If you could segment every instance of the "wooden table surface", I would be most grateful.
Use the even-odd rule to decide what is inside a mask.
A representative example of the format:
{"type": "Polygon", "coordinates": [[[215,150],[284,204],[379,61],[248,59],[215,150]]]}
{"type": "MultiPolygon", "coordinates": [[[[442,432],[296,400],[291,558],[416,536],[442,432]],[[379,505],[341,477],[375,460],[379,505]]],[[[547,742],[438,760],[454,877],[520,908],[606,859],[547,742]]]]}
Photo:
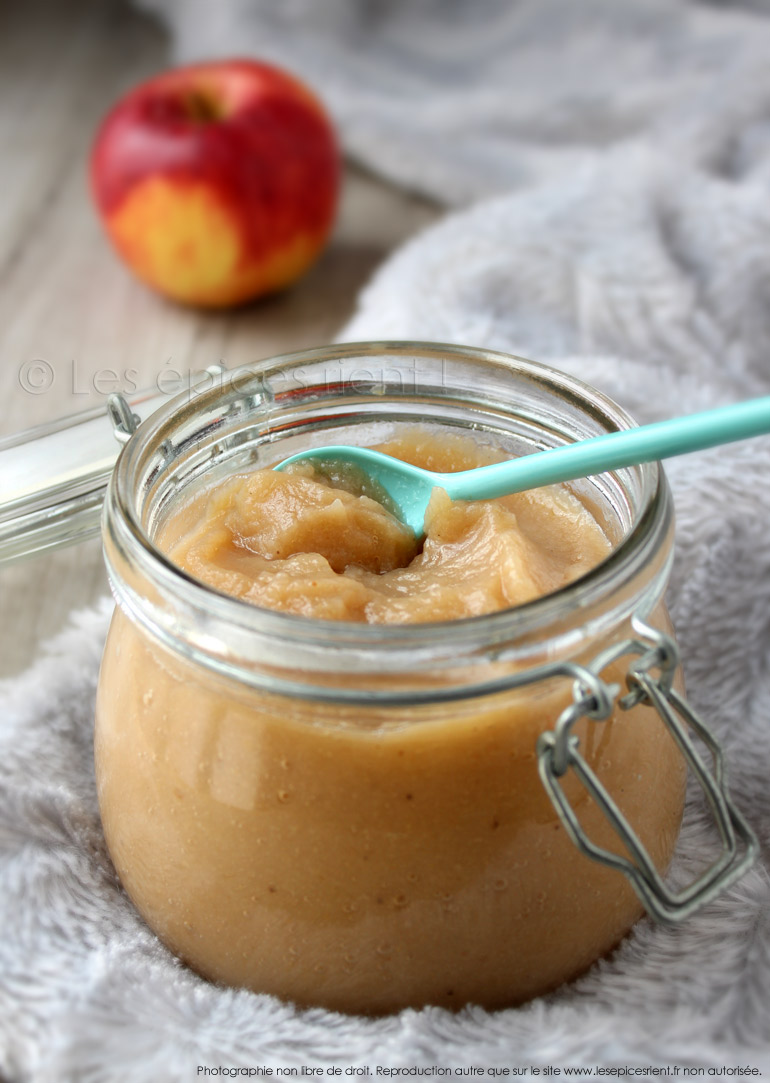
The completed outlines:
{"type": "MultiPolygon", "coordinates": [[[[168,45],[160,27],[119,0],[29,0],[0,6],[0,192],[0,436],[98,404],[124,380],[151,387],[164,369],[189,374],[221,360],[232,367],[288,350],[329,342],[353,310],[357,292],[391,249],[439,215],[438,209],[423,199],[405,194],[355,169],[348,167],[337,226],[331,244],[317,265],[300,283],[281,295],[229,313],[199,313],[164,302],[133,279],[110,251],[90,204],[87,180],[87,156],[97,122],[117,95],[169,63],[168,45]]],[[[97,539],[0,569],[0,677],[15,674],[31,663],[39,643],[62,628],[71,610],[88,605],[108,590],[97,539]]]]}

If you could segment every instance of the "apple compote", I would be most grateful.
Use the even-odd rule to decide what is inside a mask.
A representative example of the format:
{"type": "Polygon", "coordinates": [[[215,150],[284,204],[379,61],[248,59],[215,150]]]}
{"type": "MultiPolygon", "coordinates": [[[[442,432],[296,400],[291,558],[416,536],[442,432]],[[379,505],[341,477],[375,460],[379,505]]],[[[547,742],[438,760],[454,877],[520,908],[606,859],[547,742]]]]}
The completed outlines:
{"type": "MultiPolygon", "coordinates": [[[[485,654],[468,661],[458,645],[456,667],[421,662],[435,642],[466,628],[469,643],[489,617],[564,591],[602,563],[614,548],[605,523],[572,489],[557,485],[493,501],[454,503],[438,488],[430,501],[423,544],[371,497],[335,487],[304,465],[284,474],[265,469],[238,473],[214,487],[203,487],[165,517],[153,541],[183,576],[210,594],[212,611],[222,595],[281,614],[287,630],[285,656],[234,679],[216,662],[200,664],[215,634],[202,625],[191,656],[175,650],[167,634],[152,634],[123,607],[116,612],[106,649],[99,692],[96,748],[100,804],[109,849],[126,890],[161,940],[199,972],[217,981],[348,1012],[387,1012],[407,1006],[517,1003],[572,978],[613,947],[642,912],[624,877],[583,857],[569,839],[537,776],[536,742],[571,701],[572,682],[562,677],[505,685],[522,667],[506,657],[506,639],[491,629],[485,654]],[[308,627],[337,655],[338,662],[314,675],[309,693],[270,684],[270,673],[291,671],[295,629],[298,671],[308,627]],[[398,628],[416,633],[413,670],[398,675],[388,660],[398,628]],[[350,633],[350,621],[365,626],[358,638],[350,633]]],[[[660,869],[670,861],[682,813],[684,768],[655,712],[641,704],[599,723],[583,719],[575,729],[583,755],[612,794],[660,869]]],[[[502,456],[478,441],[414,429],[382,447],[432,470],[461,470],[502,456]]],[[[584,662],[629,632],[628,618],[607,622],[596,608],[585,610],[598,631],[578,634],[566,608],[551,627],[540,661],[571,647],[584,662]]],[[[563,782],[584,828],[600,845],[613,846],[607,822],[574,777],[563,782]]],[[[623,662],[610,665],[605,678],[623,683],[623,662]]],[[[668,628],[659,597],[652,608],[668,628]]],[[[643,573],[634,590],[650,587],[643,573]]]]}
{"type": "MultiPolygon", "coordinates": [[[[411,530],[372,497],[335,487],[308,463],[298,463],[281,472],[265,469],[236,478],[201,496],[166,524],[158,543],[180,567],[216,589],[259,605],[312,618],[380,623],[444,621],[476,616],[519,605],[560,588],[598,564],[610,552],[610,543],[594,516],[565,486],[550,486],[490,501],[452,503],[442,489],[435,489],[425,519],[425,539],[419,546],[411,530]]],[[[435,437],[418,430],[379,448],[429,470],[452,472],[499,461],[502,456],[464,436],[435,437]]]]}

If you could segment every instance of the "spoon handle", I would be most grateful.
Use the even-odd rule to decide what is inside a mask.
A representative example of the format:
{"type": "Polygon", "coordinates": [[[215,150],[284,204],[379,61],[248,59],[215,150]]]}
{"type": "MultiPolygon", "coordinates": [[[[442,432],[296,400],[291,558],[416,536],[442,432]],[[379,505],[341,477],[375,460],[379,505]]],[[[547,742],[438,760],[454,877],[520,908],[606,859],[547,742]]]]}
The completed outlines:
{"type": "Polygon", "coordinates": [[[540,486],[592,475],[623,467],[662,459],[748,438],[770,432],[770,396],[664,421],[611,433],[484,467],[442,476],[442,485],[453,499],[487,499],[540,486]]]}

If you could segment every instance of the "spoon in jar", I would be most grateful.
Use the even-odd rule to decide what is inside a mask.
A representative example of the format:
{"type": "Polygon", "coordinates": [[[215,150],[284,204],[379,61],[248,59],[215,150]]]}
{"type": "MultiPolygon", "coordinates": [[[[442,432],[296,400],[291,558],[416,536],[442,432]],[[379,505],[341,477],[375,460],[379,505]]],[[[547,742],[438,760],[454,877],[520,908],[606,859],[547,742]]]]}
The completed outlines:
{"type": "Polygon", "coordinates": [[[278,471],[295,462],[313,460],[333,477],[354,480],[358,490],[379,500],[411,528],[418,538],[424,534],[424,516],[434,487],[442,487],[452,500],[470,501],[498,497],[549,484],[590,476],[611,470],[680,455],[770,432],[770,396],[660,422],[610,433],[498,463],[458,472],[440,473],[423,469],[381,452],[357,446],[335,445],[308,449],[287,458],[275,467],[278,471]]]}

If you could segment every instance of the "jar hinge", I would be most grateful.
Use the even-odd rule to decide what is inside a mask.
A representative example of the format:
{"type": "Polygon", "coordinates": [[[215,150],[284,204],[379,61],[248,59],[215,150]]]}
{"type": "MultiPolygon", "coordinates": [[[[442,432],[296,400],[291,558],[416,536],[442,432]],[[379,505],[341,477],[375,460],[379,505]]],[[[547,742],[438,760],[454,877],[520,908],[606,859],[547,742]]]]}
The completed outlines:
{"type": "Polygon", "coordinates": [[[726,783],[722,751],[715,738],[672,684],[679,661],[678,648],[672,639],[635,616],[632,627],[639,638],[622,642],[601,653],[589,666],[579,667],[573,690],[573,702],[560,714],[554,730],[541,734],[536,749],[541,780],[571,840],[584,855],[625,873],[650,915],[666,924],[684,921],[743,875],[755,860],[759,849],[756,837],[730,799],[726,783]],[[669,889],[619,807],[579,751],[579,739],[570,731],[582,716],[600,722],[611,716],[615,702],[625,711],[643,701],[655,708],[694,774],[710,805],[722,844],[721,854],[710,868],[678,894],[669,889]],[[598,846],[586,835],[559,781],[571,768],[601,810],[629,854],[628,858],[598,846]],[[626,695],[619,696],[621,686],[604,683],[599,675],[606,666],[626,654],[639,656],[628,666],[626,695]],[[688,730],[693,731],[711,754],[712,766],[710,771],[697,750],[688,730]]]}
{"type": "Polygon", "coordinates": [[[112,425],[115,438],[121,444],[125,444],[136,430],[141,420],[137,414],[133,412],[128,401],[122,393],[114,393],[109,395],[106,402],[107,412],[112,425]]]}

